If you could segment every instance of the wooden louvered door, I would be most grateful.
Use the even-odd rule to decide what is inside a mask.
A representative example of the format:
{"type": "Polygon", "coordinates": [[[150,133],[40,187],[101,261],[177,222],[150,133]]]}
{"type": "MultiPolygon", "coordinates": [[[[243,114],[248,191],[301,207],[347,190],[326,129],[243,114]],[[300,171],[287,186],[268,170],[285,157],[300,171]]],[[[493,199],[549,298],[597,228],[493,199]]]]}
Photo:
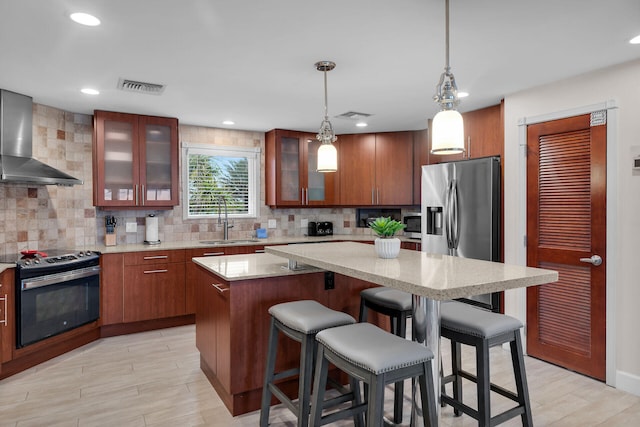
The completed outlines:
{"type": "Polygon", "coordinates": [[[527,262],[529,266],[552,269],[559,272],[559,282],[527,289],[527,351],[529,355],[605,381],[605,335],[606,203],[606,112],[599,112],[585,115],[531,125],[527,128],[527,262]],[[601,264],[587,262],[594,254],[602,258],[601,264]]]}

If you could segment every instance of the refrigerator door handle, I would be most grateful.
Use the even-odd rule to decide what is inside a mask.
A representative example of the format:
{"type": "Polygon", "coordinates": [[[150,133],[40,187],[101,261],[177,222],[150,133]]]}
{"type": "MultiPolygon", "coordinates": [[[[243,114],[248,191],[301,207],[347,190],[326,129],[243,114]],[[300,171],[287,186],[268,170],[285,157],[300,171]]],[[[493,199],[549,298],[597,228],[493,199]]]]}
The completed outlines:
{"type": "Polygon", "coordinates": [[[453,241],[453,232],[451,227],[452,223],[452,202],[451,198],[452,190],[452,182],[448,182],[445,198],[445,207],[444,223],[447,242],[447,247],[450,251],[452,249],[453,241]]]}
{"type": "Polygon", "coordinates": [[[452,242],[451,249],[457,250],[459,242],[460,232],[459,216],[458,201],[458,195],[457,184],[456,180],[452,180],[451,191],[451,221],[452,239],[451,237],[452,242]]]}

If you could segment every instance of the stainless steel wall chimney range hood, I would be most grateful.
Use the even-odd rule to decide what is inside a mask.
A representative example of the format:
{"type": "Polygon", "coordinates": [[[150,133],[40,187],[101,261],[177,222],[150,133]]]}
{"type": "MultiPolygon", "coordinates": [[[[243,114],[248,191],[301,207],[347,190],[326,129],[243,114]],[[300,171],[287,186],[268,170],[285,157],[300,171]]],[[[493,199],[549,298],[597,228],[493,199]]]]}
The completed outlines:
{"type": "Polygon", "coordinates": [[[84,182],[37,160],[32,157],[32,126],[33,116],[32,97],[0,89],[0,183],[28,183],[44,185],[62,185],[69,186],[83,183],[84,182]]]}

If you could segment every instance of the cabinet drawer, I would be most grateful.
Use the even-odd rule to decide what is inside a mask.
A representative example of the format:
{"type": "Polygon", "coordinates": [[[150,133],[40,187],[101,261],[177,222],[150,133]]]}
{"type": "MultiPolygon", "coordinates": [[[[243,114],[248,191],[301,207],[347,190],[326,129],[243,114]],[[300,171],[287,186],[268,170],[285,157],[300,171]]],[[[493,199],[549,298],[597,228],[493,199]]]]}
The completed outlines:
{"type": "Polygon", "coordinates": [[[176,250],[162,251],[158,251],[149,251],[128,253],[124,261],[124,265],[139,265],[161,263],[170,263],[185,262],[185,250],[176,250]]]}

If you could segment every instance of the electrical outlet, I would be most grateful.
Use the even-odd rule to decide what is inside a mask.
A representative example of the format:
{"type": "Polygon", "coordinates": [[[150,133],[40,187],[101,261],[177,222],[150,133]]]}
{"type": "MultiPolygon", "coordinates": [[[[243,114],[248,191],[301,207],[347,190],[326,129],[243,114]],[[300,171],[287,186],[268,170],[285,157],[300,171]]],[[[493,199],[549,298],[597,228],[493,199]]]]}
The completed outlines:
{"type": "Polygon", "coordinates": [[[269,219],[268,222],[268,228],[273,229],[275,229],[277,226],[276,220],[274,219],[269,219]]]}
{"type": "Polygon", "coordinates": [[[308,228],[308,219],[302,219],[301,222],[301,228],[305,229],[308,228]]]}
{"type": "Polygon", "coordinates": [[[129,233],[133,233],[137,232],[137,223],[135,222],[130,222],[126,223],[126,232],[129,233]]]}

